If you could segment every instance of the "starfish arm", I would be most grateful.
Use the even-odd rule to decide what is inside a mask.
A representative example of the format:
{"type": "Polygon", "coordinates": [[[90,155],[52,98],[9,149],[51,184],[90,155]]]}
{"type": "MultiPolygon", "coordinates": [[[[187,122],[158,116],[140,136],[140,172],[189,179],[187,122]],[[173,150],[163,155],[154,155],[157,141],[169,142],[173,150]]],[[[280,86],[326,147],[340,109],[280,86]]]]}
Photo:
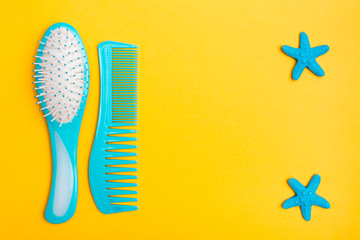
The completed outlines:
{"type": "Polygon", "coordinates": [[[311,218],[311,213],[312,205],[307,205],[305,206],[301,206],[300,209],[301,207],[301,211],[303,218],[307,221],[309,221],[311,218]]]}
{"type": "Polygon", "coordinates": [[[281,46],[283,47],[281,48],[284,53],[289,56],[293,58],[297,59],[298,55],[297,57],[298,50],[297,48],[289,47],[291,46],[283,45],[285,46],[281,46]]]}
{"type": "Polygon", "coordinates": [[[312,48],[311,47],[311,51],[310,49],[312,56],[313,54],[314,58],[316,58],[324,54],[329,51],[329,46],[327,45],[321,45],[323,46],[319,46],[312,48]]]}
{"type": "Polygon", "coordinates": [[[310,45],[308,37],[306,33],[305,32],[301,32],[300,35],[300,48],[310,48],[310,45]]]}
{"type": "Polygon", "coordinates": [[[330,203],[325,199],[320,196],[316,195],[314,202],[312,204],[323,208],[327,208],[326,209],[330,208],[330,203]]]}
{"type": "Polygon", "coordinates": [[[298,206],[300,206],[300,204],[297,196],[294,196],[284,201],[282,205],[283,208],[286,209],[298,206]]]}
{"type": "Polygon", "coordinates": [[[315,192],[317,189],[320,183],[321,179],[321,177],[319,175],[315,174],[315,176],[314,174],[308,184],[307,189],[315,192]]]}
{"type": "Polygon", "coordinates": [[[294,178],[290,179],[289,178],[288,182],[291,188],[292,188],[296,195],[300,195],[305,189],[306,191],[306,189],[299,181],[294,178]]]}
{"type": "Polygon", "coordinates": [[[318,63],[314,60],[312,60],[308,65],[307,67],[316,75],[319,76],[324,76],[325,74],[324,70],[322,69],[318,63]]]}
{"type": "Polygon", "coordinates": [[[301,63],[299,62],[301,61],[297,61],[297,62],[292,72],[292,76],[294,80],[298,80],[306,66],[307,65],[305,65],[301,63]]]}

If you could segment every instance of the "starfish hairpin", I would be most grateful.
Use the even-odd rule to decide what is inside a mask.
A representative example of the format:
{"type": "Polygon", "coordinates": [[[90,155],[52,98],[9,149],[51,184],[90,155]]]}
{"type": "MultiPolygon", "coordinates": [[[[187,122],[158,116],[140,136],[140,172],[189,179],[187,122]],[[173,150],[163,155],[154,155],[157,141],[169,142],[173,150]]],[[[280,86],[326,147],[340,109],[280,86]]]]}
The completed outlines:
{"type": "Polygon", "coordinates": [[[329,49],[329,45],[324,45],[311,48],[308,37],[306,33],[302,32],[300,35],[300,48],[294,48],[286,45],[282,46],[283,52],[289,56],[297,60],[297,62],[292,72],[292,78],[297,81],[301,75],[303,71],[306,67],[310,69],[315,75],[324,77],[325,73],[318,63],[314,59],[326,53],[329,49]]]}
{"type": "Polygon", "coordinates": [[[311,179],[306,187],[297,180],[293,178],[289,179],[288,183],[295,193],[295,196],[292,197],[283,202],[282,206],[286,209],[298,206],[300,206],[302,215],[305,220],[309,221],[311,217],[311,213],[312,205],[320,206],[320,207],[328,209],[330,206],[329,202],[325,199],[316,194],[316,191],[320,183],[321,179],[319,175],[315,174],[311,179]]]}

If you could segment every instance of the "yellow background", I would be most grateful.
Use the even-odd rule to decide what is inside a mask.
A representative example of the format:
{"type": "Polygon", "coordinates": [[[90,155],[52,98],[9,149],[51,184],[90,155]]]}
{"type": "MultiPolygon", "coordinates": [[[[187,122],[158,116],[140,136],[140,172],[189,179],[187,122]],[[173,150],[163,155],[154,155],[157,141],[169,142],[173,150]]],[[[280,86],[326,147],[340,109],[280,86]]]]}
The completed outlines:
{"type": "Polygon", "coordinates": [[[358,239],[360,235],[360,70],[360,17],[360,1],[323,0],[319,1],[247,1],[243,0],[123,1],[116,0],[86,1],[2,1],[0,5],[1,82],[0,155],[0,239],[265,239],[358,239]],[[78,154],[79,194],[77,210],[72,220],[60,225],[53,225],[46,222],[44,214],[51,183],[51,152],[47,125],[35,103],[32,73],[35,50],[46,29],[51,25],[61,21],[72,24],[79,32],[84,42],[90,62],[90,91],[80,136],[78,154]],[[108,215],[101,214],[94,205],[88,181],[88,163],[97,120],[99,100],[99,70],[96,45],[106,39],[139,45],[140,57],[140,100],[138,196],[139,211],[108,215]],[[294,176],[305,185],[315,172],[323,178],[317,193],[330,201],[331,209],[313,208],[311,222],[302,220],[299,208],[281,209],[281,203],[293,194],[286,180],[294,176]],[[328,44],[331,51],[317,59],[326,73],[324,77],[317,77],[306,69],[298,81],[292,81],[290,75],[295,61],[281,52],[280,47],[285,44],[298,48],[300,31],[306,31],[312,46],[328,44]]]}

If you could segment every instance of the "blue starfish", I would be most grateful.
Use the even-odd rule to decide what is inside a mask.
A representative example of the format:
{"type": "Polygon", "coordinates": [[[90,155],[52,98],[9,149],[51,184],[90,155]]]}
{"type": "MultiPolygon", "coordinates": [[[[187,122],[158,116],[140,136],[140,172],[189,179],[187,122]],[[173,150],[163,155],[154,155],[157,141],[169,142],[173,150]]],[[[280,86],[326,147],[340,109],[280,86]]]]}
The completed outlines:
{"type": "Polygon", "coordinates": [[[297,62],[292,72],[292,76],[294,80],[298,80],[301,75],[303,71],[306,67],[310,69],[315,75],[320,76],[324,76],[325,74],[323,70],[320,66],[314,59],[326,53],[329,49],[329,45],[324,45],[316,47],[311,48],[308,37],[306,33],[302,32],[300,35],[300,48],[294,48],[286,45],[282,46],[283,52],[289,56],[296,59],[297,62]]]}
{"type": "Polygon", "coordinates": [[[315,174],[311,179],[307,186],[308,187],[303,186],[299,181],[293,178],[289,179],[288,183],[295,193],[295,196],[288,199],[282,204],[283,208],[287,209],[293,207],[300,206],[303,218],[307,221],[309,221],[311,217],[311,213],[312,205],[320,206],[320,207],[328,209],[330,206],[329,202],[325,199],[317,195],[316,191],[320,183],[321,179],[319,175],[315,174]]]}

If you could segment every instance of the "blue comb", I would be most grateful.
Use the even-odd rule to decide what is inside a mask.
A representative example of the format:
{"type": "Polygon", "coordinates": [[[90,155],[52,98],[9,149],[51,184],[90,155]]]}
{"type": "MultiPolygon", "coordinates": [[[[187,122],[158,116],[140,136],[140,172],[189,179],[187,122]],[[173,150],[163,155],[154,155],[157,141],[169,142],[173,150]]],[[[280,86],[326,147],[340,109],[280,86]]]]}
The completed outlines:
{"type": "Polygon", "coordinates": [[[138,139],[130,135],[138,132],[134,129],[137,124],[137,97],[138,55],[137,46],[133,45],[109,41],[105,41],[98,45],[100,68],[100,103],[97,129],[90,158],[89,175],[91,191],[95,202],[99,210],[104,214],[137,210],[137,207],[130,204],[138,200],[131,195],[138,192],[128,189],[138,184],[131,182],[138,177],[132,174],[138,169],[129,167],[129,165],[138,163],[133,158],[138,155],[132,151],[138,146],[129,144],[138,139]]]}

